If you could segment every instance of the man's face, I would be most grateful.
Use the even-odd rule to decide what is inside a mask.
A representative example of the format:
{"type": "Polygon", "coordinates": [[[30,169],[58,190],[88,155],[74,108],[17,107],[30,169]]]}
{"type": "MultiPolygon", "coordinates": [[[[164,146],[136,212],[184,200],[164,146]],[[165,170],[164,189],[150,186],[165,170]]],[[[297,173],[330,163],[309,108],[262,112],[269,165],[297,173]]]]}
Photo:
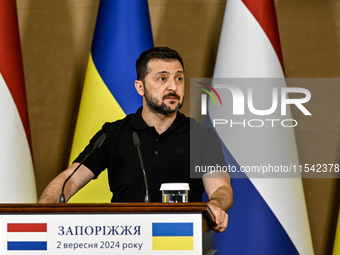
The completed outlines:
{"type": "Polygon", "coordinates": [[[184,72],[181,63],[177,60],[165,61],[160,59],[157,59],[149,61],[148,66],[148,73],[145,77],[144,88],[144,98],[146,102],[148,107],[154,112],[159,113],[166,115],[176,112],[181,108],[183,103],[185,86],[184,85],[184,72]]]}

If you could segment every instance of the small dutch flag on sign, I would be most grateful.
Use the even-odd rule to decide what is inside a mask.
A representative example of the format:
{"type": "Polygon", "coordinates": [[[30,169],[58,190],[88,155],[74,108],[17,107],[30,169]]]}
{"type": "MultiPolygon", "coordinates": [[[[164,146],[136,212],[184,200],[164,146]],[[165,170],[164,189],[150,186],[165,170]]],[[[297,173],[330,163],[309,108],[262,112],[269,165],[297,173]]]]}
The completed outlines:
{"type": "Polygon", "coordinates": [[[47,250],[47,223],[7,223],[7,251],[40,251],[47,250]]]}

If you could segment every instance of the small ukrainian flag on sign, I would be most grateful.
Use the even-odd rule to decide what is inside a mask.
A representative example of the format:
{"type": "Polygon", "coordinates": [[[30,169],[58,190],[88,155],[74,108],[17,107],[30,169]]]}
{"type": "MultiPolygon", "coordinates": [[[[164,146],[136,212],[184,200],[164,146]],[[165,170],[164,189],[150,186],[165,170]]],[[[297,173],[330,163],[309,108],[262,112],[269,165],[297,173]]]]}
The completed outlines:
{"type": "Polygon", "coordinates": [[[193,250],[193,223],[180,223],[174,222],[176,223],[152,223],[152,249],[155,250],[193,250]]]}

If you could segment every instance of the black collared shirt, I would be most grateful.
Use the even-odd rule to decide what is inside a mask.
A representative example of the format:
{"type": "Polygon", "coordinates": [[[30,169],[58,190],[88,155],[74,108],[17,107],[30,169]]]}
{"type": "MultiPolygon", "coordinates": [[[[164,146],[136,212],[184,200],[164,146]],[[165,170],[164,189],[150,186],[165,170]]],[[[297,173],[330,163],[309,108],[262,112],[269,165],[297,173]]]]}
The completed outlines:
{"type": "MultiPolygon", "coordinates": [[[[113,195],[111,202],[144,202],[145,188],[142,170],[138,157],[138,153],[133,141],[132,132],[136,131],[139,137],[141,144],[141,152],[143,159],[148,182],[150,198],[151,202],[162,202],[160,187],[162,183],[180,182],[189,183],[190,187],[189,196],[189,202],[194,202],[201,201],[204,188],[201,178],[190,179],[190,128],[195,131],[191,132],[192,147],[195,147],[195,161],[207,158],[211,159],[216,157],[216,155],[204,156],[205,152],[210,150],[205,147],[206,141],[211,141],[210,136],[214,137],[214,141],[218,140],[215,134],[210,127],[202,125],[180,113],[178,113],[174,122],[165,132],[159,135],[154,127],[147,126],[141,116],[142,107],[134,114],[130,114],[123,119],[110,123],[105,123],[102,128],[91,140],[89,144],[81,154],[76,158],[74,162],[80,162],[89,152],[93,148],[93,144],[102,133],[106,133],[107,137],[101,147],[96,150],[84,163],[95,175],[96,179],[100,173],[107,168],[108,172],[110,189],[113,195]],[[200,130],[198,133],[194,130],[200,130]]],[[[219,154],[219,163],[225,160],[220,152],[219,154]]],[[[200,162],[191,162],[199,166],[200,162]]]]}

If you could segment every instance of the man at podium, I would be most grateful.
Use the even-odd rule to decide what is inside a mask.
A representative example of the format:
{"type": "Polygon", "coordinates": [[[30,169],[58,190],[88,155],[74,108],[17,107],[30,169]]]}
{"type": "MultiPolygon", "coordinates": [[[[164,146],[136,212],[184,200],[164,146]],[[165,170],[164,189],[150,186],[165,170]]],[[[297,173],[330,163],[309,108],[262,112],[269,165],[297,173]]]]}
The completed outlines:
{"type": "Polygon", "coordinates": [[[214,227],[215,231],[221,232],[226,229],[228,222],[227,212],[232,204],[232,189],[230,183],[229,173],[207,173],[199,178],[190,178],[190,171],[194,171],[193,166],[202,167],[212,165],[226,166],[219,139],[212,128],[199,123],[179,112],[184,100],[184,67],[182,59],[178,52],[166,47],[156,47],[145,51],[141,54],[136,63],[137,79],[134,83],[137,93],[143,97],[143,105],[136,113],[128,115],[124,119],[104,124],[91,140],[89,144],[68,169],[59,174],[46,188],[38,202],[43,203],[58,203],[62,192],[66,201],[91,180],[97,178],[103,170],[108,169],[109,183],[112,194],[112,202],[162,202],[162,197],[159,189],[162,183],[189,183],[190,188],[189,197],[189,202],[198,202],[202,200],[202,194],[205,190],[209,198],[208,205],[214,215],[216,225],[214,227]]]}

